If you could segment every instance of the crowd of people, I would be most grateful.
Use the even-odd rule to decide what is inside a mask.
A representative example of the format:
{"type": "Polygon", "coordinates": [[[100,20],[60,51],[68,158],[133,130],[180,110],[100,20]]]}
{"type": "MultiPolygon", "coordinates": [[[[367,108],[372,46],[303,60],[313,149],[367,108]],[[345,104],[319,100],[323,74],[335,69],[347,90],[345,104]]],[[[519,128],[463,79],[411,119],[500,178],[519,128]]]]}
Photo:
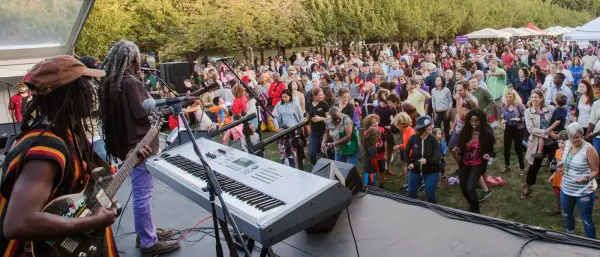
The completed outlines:
{"type": "MultiPolygon", "coordinates": [[[[573,211],[576,202],[588,237],[595,237],[591,218],[600,146],[600,105],[596,101],[600,96],[600,52],[594,45],[572,47],[552,38],[517,40],[510,43],[484,42],[442,45],[434,49],[380,45],[369,46],[357,51],[333,48],[328,52],[306,51],[295,53],[288,59],[282,56],[270,57],[262,63],[243,59],[235,62],[235,74],[259,95],[259,99],[252,99],[232,73],[218,63],[204,62],[197,64],[186,88],[201,88],[212,83],[219,83],[221,90],[202,95],[202,103],[212,121],[219,125],[251,113],[259,113],[260,119],[253,120],[252,135],[258,129],[277,132],[306,121],[307,126],[278,141],[281,163],[301,169],[323,157],[352,164],[361,170],[364,184],[383,186],[391,176],[402,176],[405,182],[403,188],[409,197],[417,198],[420,190],[424,191],[427,201],[436,203],[436,189],[440,183],[447,183],[449,176],[458,176],[461,191],[472,212],[480,212],[479,203],[490,196],[491,191],[487,186],[494,178],[485,174],[496,158],[496,130],[503,130],[503,146],[499,147],[504,158],[503,172],[517,170],[526,180],[520,199],[526,200],[532,192],[539,172],[546,163],[550,164],[552,176],[549,180],[555,188],[556,206],[549,214],[564,214],[566,231],[574,232],[573,211]],[[275,117],[271,119],[263,110],[255,108],[257,100],[266,104],[275,117]],[[457,170],[446,170],[449,155],[457,165],[457,170]],[[517,156],[518,168],[511,166],[511,156],[517,156]]],[[[230,139],[242,138],[241,132],[230,139]]]]}
{"type": "MultiPolygon", "coordinates": [[[[539,173],[547,159],[556,207],[549,214],[563,214],[566,233],[575,233],[574,209],[576,205],[587,237],[596,238],[595,225],[592,216],[599,165],[600,133],[600,50],[594,45],[569,47],[550,38],[503,43],[488,42],[442,45],[433,49],[379,45],[369,46],[358,51],[334,49],[328,52],[307,51],[295,53],[289,58],[279,56],[264,63],[242,60],[235,62],[233,74],[220,64],[208,62],[197,64],[191,77],[183,83],[184,90],[191,93],[203,88],[219,87],[214,91],[205,93],[183,111],[203,130],[215,129],[255,112],[259,116],[246,127],[239,125],[227,131],[222,143],[250,136],[253,144],[259,142],[258,131],[278,132],[304,123],[308,124],[278,140],[281,163],[301,169],[323,157],[355,165],[361,172],[364,184],[382,187],[391,176],[402,176],[407,197],[417,198],[422,190],[428,202],[437,203],[437,188],[456,176],[470,211],[480,213],[479,203],[490,196],[489,182],[499,182],[485,173],[497,157],[496,149],[501,148],[504,159],[503,172],[512,172],[511,156],[517,155],[518,172],[526,182],[520,197],[524,201],[531,197],[539,173]],[[253,98],[241,83],[246,83],[259,97],[253,98]],[[257,106],[259,102],[267,106],[273,117],[257,106]],[[453,159],[458,169],[449,170],[447,165],[453,159]],[[503,146],[495,146],[500,133],[503,138],[503,146]]],[[[41,211],[49,200],[83,191],[96,166],[116,171],[104,162],[125,161],[136,148],[141,162],[131,169],[134,224],[141,255],[151,256],[169,253],[179,248],[179,241],[171,239],[176,231],[156,227],[152,218],[153,177],[146,169],[144,159],[159,151],[158,136],[148,145],[137,147],[153,126],[147,116],[151,113],[141,104],[151,97],[173,98],[176,94],[173,85],[160,85],[156,76],[140,68],[150,65],[133,42],[122,40],[113,45],[100,65],[92,58],[84,57],[79,60],[65,55],[47,59],[34,66],[25,77],[9,106],[12,118],[22,122],[21,131],[6,156],[0,188],[0,215],[4,229],[0,239],[4,256],[24,256],[31,250],[24,240],[52,239],[105,228],[102,251],[118,256],[110,226],[118,216],[115,205],[100,207],[90,216],[67,219],[41,211]]],[[[171,130],[183,123],[172,116],[171,130]]]]}

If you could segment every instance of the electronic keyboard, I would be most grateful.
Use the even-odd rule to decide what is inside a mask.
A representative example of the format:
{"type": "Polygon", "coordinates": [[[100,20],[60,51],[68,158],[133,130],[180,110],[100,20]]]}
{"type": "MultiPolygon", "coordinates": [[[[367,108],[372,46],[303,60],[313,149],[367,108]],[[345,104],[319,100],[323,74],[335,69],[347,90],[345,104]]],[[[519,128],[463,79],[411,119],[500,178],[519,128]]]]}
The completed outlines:
{"type": "MultiPolygon", "coordinates": [[[[331,180],[253,155],[212,141],[201,137],[197,142],[207,163],[215,173],[223,192],[222,196],[237,224],[241,232],[267,247],[279,242],[296,233],[345,209],[351,202],[351,192],[337,180],[331,180]]],[[[146,159],[146,167],[156,178],[205,209],[210,210],[209,192],[203,190],[207,185],[207,175],[194,151],[191,142],[146,159]]],[[[222,213],[220,201],[216,201],[218,218],[226,220],[222,213]]]]}

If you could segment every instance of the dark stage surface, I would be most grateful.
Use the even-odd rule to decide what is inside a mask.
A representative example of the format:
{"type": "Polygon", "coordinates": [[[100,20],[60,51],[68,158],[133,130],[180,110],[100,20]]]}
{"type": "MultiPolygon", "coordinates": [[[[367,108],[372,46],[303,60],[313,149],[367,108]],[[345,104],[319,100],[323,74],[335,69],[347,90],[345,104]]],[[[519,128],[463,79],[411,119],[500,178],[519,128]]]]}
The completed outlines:
{"type": "MultiPolygon", "coordinates": [[[[432,211],[424,208],[401,203],[386,198],[370,195],[359,198],[355,197],[349,209],[352,223],[361,256],[417,256],[421,257],[460,256],[514,256],[526,239],[518,237],[491,227],[445,218],[432,211]]],[[[348,257],[357,256],[346,213],[343,211],[334,230],[329,233],[317,235],[301,232],[272,247],[279,256],[291,257],[321,256],[326,257],[348,257]]],[[[209,216],[209,212],[201,208],[156,180],[153,204],[153,214],[156,225],[162,228],[185,229],[193,226],[199,221],[209,216]]],[[[600,256],[600,251],[586,248],[533,241],[526,246],[521,256],[600,256]]],[[[185,240],[197,240],[204,236],[202,240],[195,242],[183,242],[180,250],[169,255],[174,257],[205,256],[215,256],[214,238],[200,233],[187,236],[185,240]]],[[[135,249],[135,235],[118,236],[116,241],[122,256],[139,256],[139,249],[135,249]]],[[[132,207],[131,201],[123,215],[119,235],[134,231],[132,207]]],[[[117,196],[119,202],[124,206],[130,193],[131,183],[126,181],[117,196]]],[[[212,227],[212,220],[208,219],[197,227],[212,227]]],[[[259,250],[255,249],[252,256],[259,256],[259,250]]],[[[116,233],[117,222],[113,226],[116,233]]],[[[229,256],[226,248],[224,256],[229,256]]]]}

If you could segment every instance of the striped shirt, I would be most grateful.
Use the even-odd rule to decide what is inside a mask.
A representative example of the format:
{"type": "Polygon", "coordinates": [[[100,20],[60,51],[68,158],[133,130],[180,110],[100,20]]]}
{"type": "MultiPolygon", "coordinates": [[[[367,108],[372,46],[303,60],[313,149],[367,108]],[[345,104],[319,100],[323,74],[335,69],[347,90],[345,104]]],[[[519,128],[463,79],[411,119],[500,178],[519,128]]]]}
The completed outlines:
{"type": "Polygon", "coordinates": [[[562,158],[563,163],[565,168],[561,185],[561,190],[567,195],[577,197],[591,193],[597,188],[596,179],[591,179],[588,183],[582,184],[577,182],[577,179],[588,178],[591,172],[587,157],[587,148],[592,147],[590,143],[585,142],[583,146],[573,155],[569,154],[572,146],[570,140],[566,142],[566,143],[562,158]]]}
{"type": "MultiPolygon", "coordinates": [[[[35,129],[19,137],[13,145],[4,162],[2,172],[2,178],[0,186],[0,210],[1,224],[4,224],[6,209],[9,203],[14,184],[17,180],[22,168],[27,161],[34,160],[43,160],[55,164],[59,172],[56,174],[49,202],[53,199],[65,195],[80,192],[83,190],[88,180],[91,169],[88,169],[87,163],[81,161],[81,154],[76,154],[73,146],[79,143],[87,144],[87,140],[78,140],[73,138],[70,133],[67,140],[64,139],[48,131],[41,135],[42,129],[35,129]]],[[[20,240],[9,240],[0,233],[0,254],[4,257],[28,257],[32,256],[29,242],[20,240]]],[[[111,228],[107,226],[105,243],[103,252],[105,257],[110,257],[119,256],[113,236],[111,228]]]]}

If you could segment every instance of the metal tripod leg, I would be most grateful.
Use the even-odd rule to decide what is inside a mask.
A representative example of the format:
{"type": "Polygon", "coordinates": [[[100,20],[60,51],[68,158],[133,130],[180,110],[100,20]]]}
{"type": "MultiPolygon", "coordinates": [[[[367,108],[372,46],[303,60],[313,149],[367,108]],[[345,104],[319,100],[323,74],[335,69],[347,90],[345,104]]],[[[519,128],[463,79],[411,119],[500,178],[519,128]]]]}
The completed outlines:
{"type": "Polygon", "coordinates": [[[237,250],[230,233],[226,222],[220,219],[218,221],[224,237],[226,241],[228,248],[230,251],[230,256],[233,257],[239,257],[237,250]]]}

